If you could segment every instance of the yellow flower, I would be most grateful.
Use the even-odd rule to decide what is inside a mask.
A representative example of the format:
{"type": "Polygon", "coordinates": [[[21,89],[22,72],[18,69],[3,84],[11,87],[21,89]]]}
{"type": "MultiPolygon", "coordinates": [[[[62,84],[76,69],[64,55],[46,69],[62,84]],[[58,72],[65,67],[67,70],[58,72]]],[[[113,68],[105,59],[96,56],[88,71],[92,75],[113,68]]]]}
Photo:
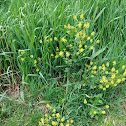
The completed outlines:
{"type": "Polygon", "coordinates": [[[57,124],[58,126],[58,122],[52,121],[52,125],[56,126],[57,124]]]}
{"type": "Polygon", "coordinates": [[[67,122],[66,126],[70,126],[69,122],[68,124],[67,122]]]}
{"type": "Polygon", "coordinates": [[[61,117],[60,116],[60,114],[58,113],[56,113],[57,118],[61,117]]]}
{"type": "Polygon", "coordinates": [[[114,84],[114,82],[115,81],[111,80],[111,84],[114,84]]]}
{"type": "Polygon", "coordinates": [[[94,62],[90,61],[90,65],[93,65],[93,63],[94,62]]]}
{"type": "Polygon", "coordinates": [[[122,81],[125,81],[125,78],[122,78],[122,81]]]}
{"type": "Polygon", "coordinates": [[[56,50],[59,51],[59,48],[57,46],[56,50]]]}
{"type": "Polygon", "coordinates": [[[38,63],[36,62],[38,61],[34,60],[34,64],[38,63]]]}
{"type": "Polygon", "coordinates": [[[82,84],[82,86],[85,86],[85,84],[82,84]]]}
{"type": "Polygon", "coordinates": [[[58,117],[57,119],[58,123],[60,120],[58,117]]]}
{"type": "Polygon", "coordinates": [[[55,115],[56,114],[52,114],[53,118],[55,115]]]}
{"type": "Polygon", "coordinates": [[[93,69],[97,69],[97,68],[96,64],[93,68],[93,69]]]}
{"type": "Polygon", "coordinates": [[[33,58],[33,55],[30,55],[31,58],[33,58]]]}
{"type": "Polygon", "coordinates": [[[118,78],[117,83],[120,83],[121,81],[121,79],[119,79],[118,78]]]}
{"type": "Polygon", "coordinates": [[[82,23],[80,22],[79,21],[78,28],[81,28],[82,27],[82,23]]]}
{"type": "Polygon", "coordinates": [[[98,87],[102,89],[104,87],[101,85],[102,86],[98,87]]]}
{"type": "Polygon", "coordinates": [[[85,50],[82,48],[78,51],[83,52],[85,50]]]}
{"type": "Polygon", "coordinates": [[[48,123],[47,126],[50,126],[48,123]]]}
{"type": "Polygon", "coordinates": [[[42,43],[42,40],[39,40],[40,43],[42,43]]]}
{"type": "Polygon", "coordinates": [[[118,84],[114,84],[115,88],[117,85],[118,84]]]}
{"type": "Polygon", "coordinates": [[[50,108],[50,105],[48,104],[46,104],[47,108],[50,108]]]}
{"type": "Polygon", "coordinates": [[[74,31],[77,32],[77,30],[74,31]]]}
{"type": "Polygon", "coordinates": [[[73,123],[73,120],[71,120],[71,123],[73,123]]]}
{"type": "Polygon", "coordinates": [[[41,122],[44,123],[44,119],[42,118],[41,117],[41,122]]]}
{"type": "Polygon", "coordinates": [[[87,48],[87,45],[85,45],[85,48],[87,48]]]}
{"type": "Polygon", "coordinates": [[[39,121],[39,125],[41,125],[43,123],[39,121]]]}
{"type": "Polygon", "coordinates": [[[94,42],[93,41],[93,39],[90,39],[90,43],[94,42]]]}
{"type": "Polygon", "coordinates": [[[61,51],[60,50],[59,54],[61,57],[65,54],[61,51]]]}
{"type": "Polygon", "coordinates": [[[59,58],[58,57],[58,55],[55,55],[55,59],[59,58]]]}
{"type": "Polygon", "coordinates": [[[112,74],[111,78],[114,79],[115,78],[115,74],[112,74]]]}
{"type": "Polygon", "coordinates": [[[96,43],[99,43],[100,41],[101,40],[97,40],[96,43]]]}
{"type": "Polygon", "coordinates": [[[86,36],[85,32],[82,37],[84,39],[86,36]]]}
{"type": "Polygon", "coordinates": [[[103,91],[106,91],[106,88],[103,88],[103,91]]]}
{"type": "Polygon", "coordinates": [[[67,124],[68,123],[71,121],[67,120],[67,124]]]}
{"type": "Polygon", "coordinates": [[[71,26],[69,25],[71,24],[68,24],[68,28],[69,30],[71,26]]]}
{"type": "Polygon", "coordinates": [[[82,44],[79,44],[79,48],[83,47],[82,46],[82,44]]]}
{"type": "Polygon", "coordinates": [[[26,51],[21,51],[22,56],[25,52],[26,51]]]}
{"type": "Polygon", "coordinates": [[[70,56],[69,52],[66,52],[66,57],[69,57],[70,56]]]}
{"type": "Polygon", "coordinates": [[[68,26],[64,25],[64,28],[67,29],[67,27],[68,26]]]}
{"type": "Polygon", "coordinates": [[[95,75],[91,75],[92,79],[94,76],[95,75]]]}
{"type": "Polygon", "coordinates": [[[103,83],[103,80],[100,80],[100,83],[103,83]]]}
{"type": "Polygon", "coordinates": [[[58,38],[56,37],[53,38],[55,39],[53,40],[58,41],[58,38]]]}
{"type": "Polygon", "coordinates": [[[124,66],[123,64],[122,69],[125,69],[125,65],[124,66]]]}
{"type": "Polygon", "coordinates": [[[118,74],[118,70],[114,71],[117,73],[115,74],[118,74]]]}
{"type": "Polygon", "coordinates": [[[108,74],[108,71],[105,71],[105,74],[108,74]]]}
{"type": "Polygon", "coordinates": [[[61,119],[62,123],[65,119],[63,118],[61,119]]]}
{"type": "Polygon", "coordinates": [[[98,71],[94,71],[94,74],[98,73],[96,72],[98,71]]]}
{"type": "Polygon", "coordinates": [[[50,39],[51,43],[53,39],[51,37],[50,39]]]}
{"type": "Polygon", "coordinates": [[[101,68],[103,67],[99,66],[99,70],[103,69],[101,68]]]}
{"type": "Polygon", "coordinates": [[[90,48],[92,51],[94,47],[92,46],[90,48]]]}
{"type": "Polygon", "coordinates": [[[76,22],[77,18],[75,14],[74,17],[73,17],[76,22]]]}
{"type": "Polygon", "coordinates": [[[98,112],[95,111],[92,113],[96,114],[98,112]]]}
{"type": "Polygon", "coordinates": [[[37,67],[36,71],[38,72],[39,70],[37,67]]]}
{"type": "Polygon", "coordinates": [[[114,66],[111,70],[113,73],[115,70],[114,66]]]}
{"type": "Polygon", "coordinates": [[[77,55],[79,55],[79,52],[76,52],[77,55]]]}
{"type": "Polygon", "coordinates": [[[48,114],[46,112],[45,116],[48,117],[48,114]]]}
{"type": "Polygon", "coordinates": [[[88,29],[90,25],[89,22],[87,22],[86,26],[88,29]]]}
{"type": "Polygon", "coordinates": [[[24,61],[24,58],[21,58],[22,61],[24,61]]]}
{"type": "Polygon", "coordinates": [[[66,51],[65,47],[63,50],[66,51]]]}
{"type": "Polygon", "coordinates": [[[103,111],[102,110],[102,114],[105,114],[107,112],[103,111]]]}
{"type": "Polygon", "coordinates": [[[53,109],[54,114],[56,111],[56,109],[53,109]]]}
{"type": "Polygon", "coordinates": [[[54,54],[51,54],[51,56],[54,56],[54,54]]]}
{"type": "Polygon", "coordinates": [[[92,37],[95,33],[94,30],[91,34],[92,37]]]}
{"type": "Polygon", "coordinates": [[[64,126],[64,124],[62,123],[60,123],[60,126],[64,126]]]}
{"type": "Polygon", "coordinates": [[[67,31],[68,34],[70,34],[70,31],[67,31]]]}
{"type": "Polygon", "coordinates": [[[105,67],[104,63],[103,65],[102,63],[102,67],[105,67]]]}
{"type": "Polygon", "coordinates": [[[80,16],[81,21],[82,20],[84,15],[82,13],[80,16]]]}
{"type": "Polygon", "coordinates": [[[38,58],[39,62],[41,59],[39,56],[38,58]]]}
{"type": "Polygon", "coordinates": [[[70,44],[69,47],[72,47],[72,44],[70,44]]]}
{"type": "Polygon", "coordinates": [[[80,36],[78,32],[77,31],[76,37],[79,38],[79,36],[80,36]]]}
{"type": "Polygon", "coordinates": [[[84,28],[88,27],[87,26],[86,22],[85,24],[84,22],[84,28]]]}
{"type": "Polygon", "coordinates": [[[71,62],[72,62],[72,59],[68,60],[71,62]]]}
{"type": "Polygon", "coordinates": [[[87,104],[87,100],[85,98],[84,103],[85,104],[87,104]]]}
{"type": "Polygon", "coordinates": [[[83,56],[85,56],[85,53],[83,53],[83,56]]]}
{"type": "Polygon", "coordinates": [[[86,40],[90,40],[90,36],[86,38],[88,39],[86,40]]]}
{"type": "Polygon", "coordinates": [[[105,80],[106,78],[106,76],[103,76],[102,79],[105,80]]]}
{"type": "Polygon", "coordinates": [[[64,126],[63,123],[60,123],[60,126],[64,126]]]}
{"type": "Polygon", "coordinates": [[[106,85],[106,88],[109,88],[109,85],[106,85]]]}
{"type": "Polygon", "coordinates": [[[63,38],[61,39],[63,42],[67,42],[67,39],[63,38]]]}
{"type": "Polygon", "coordinates": [[[126,69],[123,74],[125,77],[126,75],[126,69]]]}
{"type": "Polygon", "coordinates": [[[51,118],[53,117],[49,116],[49,120],[53,119],[51,118]]]}
{"type": "Polygon", "coordinates": [[[104,70],[107,68],[105,66],[101,68],[104,70]]]}
{"type": "Polygon", "coordinates": [[[113,61],[113,65],[116,65],[116,61],[113,61]]]}
{"type": "Polygon", "coordinates": [[[107,108],[109,108],[109,105],[104,106],[107,108]]]}
{"type": "Polygon", "coordinates": [[[109,62],[108,63],[107,61],[106,66],[109,67],[109,62]]]}

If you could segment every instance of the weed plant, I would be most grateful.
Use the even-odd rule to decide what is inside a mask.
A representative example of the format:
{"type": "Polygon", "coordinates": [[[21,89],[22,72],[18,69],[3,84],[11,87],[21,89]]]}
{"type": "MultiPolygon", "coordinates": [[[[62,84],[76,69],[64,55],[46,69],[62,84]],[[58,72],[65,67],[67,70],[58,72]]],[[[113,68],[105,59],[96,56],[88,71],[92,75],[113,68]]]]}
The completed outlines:
{"type": "MultiPolygon", "coordinates": [[[[31,125],[30,123],[34,125],[59,125],[63,126],[76,125],[82,126],[87,125],[91,125],[93,120],[97,120],[110,113],[112,103],[109,102],[116,97],[116,93],[125,88],[126,70],[126,40],[125,35],[126,31],[125,27],[126,27],[125,17],[126,11],[125,7],[126,3],[125,0],[114,0],[110,1],[106,0],[101,1],[101,0],[96,1],[90,0],[89,1],[75,0],[70,1],[64,0],[59,1],[55,0],[33,0],[29,1],[25,0],[15,1],[17,0],[5,1],[0,2],[0,18],[1,22],[0,29],[0,78],[1,92],[0,96],[1,115],[2,119],[1,124],[5,125],[14,125],[13,121],[7,124],[6,120],[3,116],[7,115],[7,118],[13,117],[13,111],[16,112],[16,107],[20,110],[16,113],[27,111],[26,118],[31,114],[36,116],[35,118],[27,119],[29,122],[20,120],[18,125],[22,124],[27,125],[31,125]],[[9,98],[6,93],[8,88],[14,93],[18,86],[19,90],[19,94],[18,98],[9,98]],[[32,114],[32,109],[36,113],[32,114]],[[43,109],[39,109],[41,105],[43,109]]],[[[22,118],[26,116],[23,114],[22,118]]]]}

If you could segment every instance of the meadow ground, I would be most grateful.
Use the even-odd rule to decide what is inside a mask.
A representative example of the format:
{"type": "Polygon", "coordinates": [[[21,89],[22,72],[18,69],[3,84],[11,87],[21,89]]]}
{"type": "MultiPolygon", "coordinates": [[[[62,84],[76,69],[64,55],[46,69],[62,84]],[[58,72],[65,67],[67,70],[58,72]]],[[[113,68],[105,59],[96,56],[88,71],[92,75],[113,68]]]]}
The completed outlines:
{"type": "Polygon", "coordinates": [[[126,125],[126,78],[126,0],[54,0],[0,0],[0,81],[0,125],[3,126],[31,126],[39,126],[43,125],[48,126],[54,125],[61,126],[124,126],[126,125]]]}

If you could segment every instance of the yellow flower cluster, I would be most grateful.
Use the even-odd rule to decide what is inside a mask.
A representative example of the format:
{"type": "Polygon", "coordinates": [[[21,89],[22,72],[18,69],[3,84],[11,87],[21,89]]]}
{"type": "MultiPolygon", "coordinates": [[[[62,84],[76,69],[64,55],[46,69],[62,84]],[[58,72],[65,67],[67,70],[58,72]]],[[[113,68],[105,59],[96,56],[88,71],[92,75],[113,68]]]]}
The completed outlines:
{"type": "Polygon", "coordinates": [[[56,59],[59,60],[60,60],[59,57],[62,57],[66,64],[67,62],[68,64],[75,61],[79,61],[78,58],[80,59],[84,57],[89,55],[91,51],[95,49],[95,45],[100,42],[100,40],[96,40],[96,41],[93,40],[95,33],[95,31],[93,31],[90,33],[89,34],[88,29],[90,25],[90,23],[88,22],[83,22],[84,16],[84,14],[80,14],[80,21],[78,20],[76,15],[73,16],[74,21],[76,21],[77,25],[72,26],[71,24],[64,25],[64,27],[66,30],[66,35],[58,39],[57,37],[54,37],[54,40],[57,41],[59,40],[59,47],[56,47],[56,52],[53,54],[51,50],[51,57],[56,59]],[[71,38],[69,41],[69,37],[71,38]]]}
{"type": "Polygon", "coordinates": [[[49,126],[53,125],[51,126],[58,126],[56,125],[63,126],[70,126],[70,124],[71,124],[75,121],[71,120],[65,120],[65,118],[64,117],[60,117],[62,116],[58,113],[57,112],[55,108],[53,110],[52,107],[48,104],[46,104],[46,107],[52,111],[48,114],[46,113],[42,119],[41,117],[41,120],[39,122],[39,126],[45,126],[43,125],[49,126]]]}
{"type": "Polygon", "coordinates": [[[117,74],[119,73],[119,70],[116,69],[116,61],[113,61],[112,63],[112,67],[111,67],[109,62],[107,62],[105,66],[105,64],[103,64],[100,66],[95,65],[92,61],[90,61],[90,65],[88,65],[86,64],[87,67],[92,69],[91,72],[92,73],[91,77],[94,78],[94,77],[98,78],[100,74],[101,78],[99,81],[100,85],[99,86],[97,85],[98,87],[104,91],[106,91],[106,89],[112,86],[116,87],[118,84],[126,80],[125,75],[126,77],[125,70],[126,72],[125,67],[125,65],[122,65],[122,70],[125,71],[121,74],[117,74]]]}

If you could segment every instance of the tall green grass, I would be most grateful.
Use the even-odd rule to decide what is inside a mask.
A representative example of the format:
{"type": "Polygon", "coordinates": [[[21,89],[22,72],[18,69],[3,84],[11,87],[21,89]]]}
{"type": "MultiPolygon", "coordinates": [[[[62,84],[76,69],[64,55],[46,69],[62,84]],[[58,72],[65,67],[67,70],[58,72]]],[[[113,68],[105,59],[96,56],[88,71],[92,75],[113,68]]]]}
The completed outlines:
{"type": "MultiPolygon", "coordinates": [[[[1,91],[5,88],[4,84],[10,84],[13,89],[18,85],[22,86],[21,91],[21,98],[19,98],[19,102],[23,105],[26,105],[29,109],[33,110],[32,104],[36,105],[37,97],[41,97],[43,103],[53,103],[53,105],[60,107],[62,106],[62,111],[69,111],[72,118],[77,117],[79,122],[76,121],[75,125],[90,125],[91,120],[88,114],[84,112],[84,108],[76,108],[83,105],[83,96],[80,95],[85,95],[85,89],[79,92],[80,87],[82,83],[91,83],[86,77],[86,71],[83,71],[83,77],[81,71],[86,67],[82,64],[89,63],[89,61],[85,60],[85,63],[81,62],[80,63],[81,68],[75,66],[76,70],[72,69],[64,69],[72,67],[66,66],[62,59],[56,60],[49,55],[56,54],[56,47],[59,46],[60,51],[64,46],[60,39],[61,37],[65,37],[65,32],[64,25],[70,24],[74,25],[73,15],[75,15],[79,18],[80,14],[84,14],[84,18],[90,23],[91,27],[90,31],[94,30],[96,33],[95,40],[99,39],[100,43],[93,52],[92,57],[89,57],[93,60],[97,59],[98,63],[101,64],[108,61],[112,62],[114,60],[118,61],[117,66],[119,68],[124,64],[126,64],[126,39],[125,35],[126,31],[126,0],[87,0],[89,1],[83,0],[30,0],[15,0],[7,1],[3,0],[5,1],[0,2],[0,45],[0,82],[2,86],[1,91]],[[41,59],[37,66],[41,72],[39,73],[36,72],[36,68],[33,67],[35,58],[37,60],[39,56],[41,59]],[[21,51],[25,50],[24,56],[26,60],[25,62],[21,62],[21,51]],[[58,42],[54,42],[49,43],[50,39],[56,37],[60,40],[58,42]],[[32,59],[28,57],[33,54],[34,58],[32,59]],[[83,111],[82,116],[77,114],[83,111]],[[38,41],[42,39],[42,44],[38,41]],[[101,49],[100,53],[97,51],[101,49]]],[[[108,100],[105,101],[106,105],[111,98],[109,94],[111,91],[106,95],[104,94],[108,100]]],[[[13,103],[9,103],[8,107],[10,110],[13,116],[11,107],[13,107],[13,103]]],[[[113,89],[111,94],[112,96],[115,91],[119,89],[113,89]]],[[[21,105],[18,109],[22,109],[21,105]]],[[[2,103],[1,106],[5,106],[2,103]]],[[[1,100],[4,98],[3,96],[1,100]]],[[[9,109],[5,109],[6,111],[9,109]]]]}

